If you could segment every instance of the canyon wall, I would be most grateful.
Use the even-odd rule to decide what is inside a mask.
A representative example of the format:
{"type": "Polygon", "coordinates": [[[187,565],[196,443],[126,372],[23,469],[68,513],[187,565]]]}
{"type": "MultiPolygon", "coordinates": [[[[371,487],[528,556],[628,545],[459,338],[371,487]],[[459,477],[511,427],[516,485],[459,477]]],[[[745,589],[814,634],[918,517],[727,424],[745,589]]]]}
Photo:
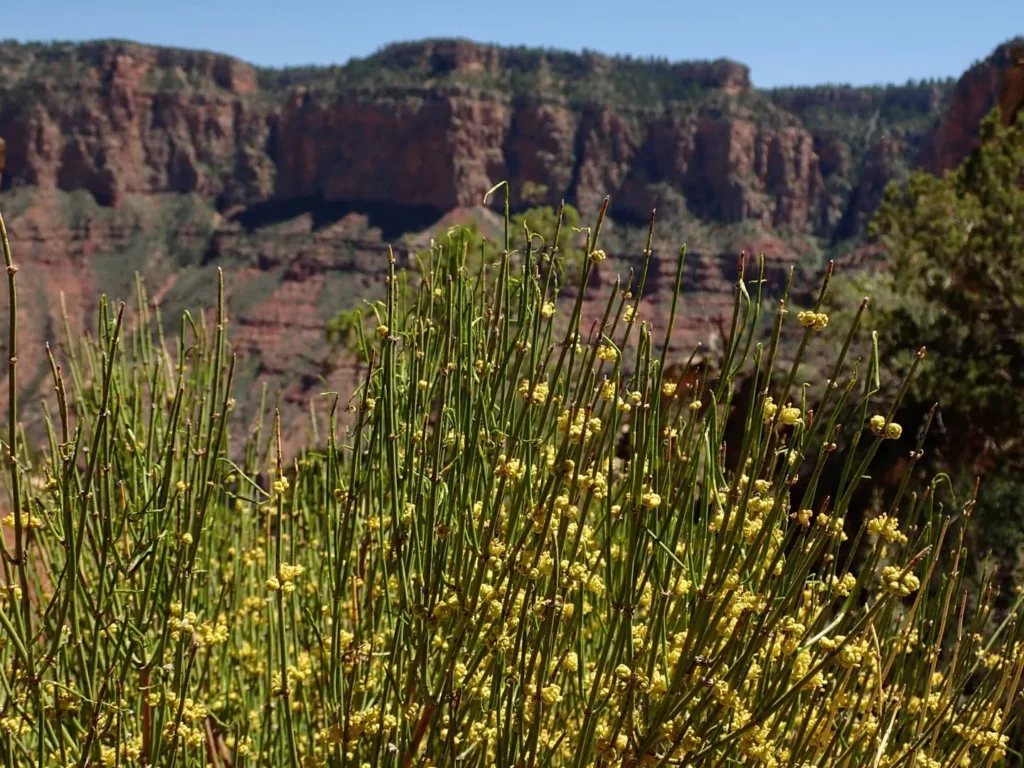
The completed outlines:
{"type": "MultiPolygon", "coordinates": [[[[63,345],[65,320],[75,338],[91,329],[98,294],[129,299],[137,272],[166,318],[213,302],[218,267],[227,273],[231,339],[239,356],[240,412],[251,419],[262,387],[280,393],[287,415],[298,417],[320,391],[350,392],[362,374],[355,361],[324,343],[324,324],[336,311],[381,294],[387,242],[407,251],[399,235],[478,211],[486,190],[508,179],[513,209],[572,202],[588,222],[608,194],[619,233],[641,225],[655,206],[662,221],[643,315],[658,327],[667,322],[677,242],[699,243],[688,262],[676,341],[679,353],[712,340],[730,311],[740,249],[765,253],[774,286],[795,266],[862,232],[886,184],[919,164],[937,172],[954,165],[969,151],[978,121],[996,99],[1008,62],[1005,46],[960,79],[875,88],[834,87],[757,90],[746,67],[734,61],[688,62],[649,61],[440,41],[398,44],[344,66],[264,70],[222,55],[107,41],[77,45],[0,43],[0,136],[7,144],[0,202],[21,271],[24,391],[29,398],[47,391],[41,341],[63,345]]],[[[637,237],[614,238],[595,283],[606,286],[638,265],[637,237]]],[[[585,317],[596,319],[602,308],[587,301],[585,317]]],[[[303,426],[289,437],[301,442],[303,426]]]]}

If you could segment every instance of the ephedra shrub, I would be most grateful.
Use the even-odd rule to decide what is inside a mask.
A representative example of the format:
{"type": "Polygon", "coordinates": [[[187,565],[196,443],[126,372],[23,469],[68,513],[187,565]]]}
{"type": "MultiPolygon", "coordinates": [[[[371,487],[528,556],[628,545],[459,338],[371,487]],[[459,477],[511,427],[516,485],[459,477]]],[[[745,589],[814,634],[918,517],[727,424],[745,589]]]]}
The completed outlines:
{"type": "MultiPolygon", "coordinates": [[[[233,364],[222,299],[212,323],[183,321],[179,337],[165,340],[141,293],[133,321],[101,302],[98,337],[53,355],[47,438],[30,446],[17,427],[15,364],[11,363],[7,482],[13,544],[4,551],[0,631],[0,763],[6,766],[531,766],[636,765],[949,766],[1004,761],[1024,663],[1017,614],[993,622],[986,592],[967,594],[962,527],[972,508],[940,505],[938,487],[900,486],[886,511],[854,527],[851,503],[881,442],[899,436],[899,396],[880,403],[875,363],[846,360],[858,328],[835,329],[818,306],[792,317],[783,299],[762,338],[759,275],[740,275],[729,340],[718,372],[684,384],[665,376],[672,324],[657,331],[640,322],[647,268],[607,294],[600,324],[581,328],[583,290],[571,302],[557,301],[557,234],[548,244],[534,238],[485,258],[477,273],[466,272],[464,250],[447,243],[406,280],[389,264],[387,298],[366,341],[369,363],[358,392],[324,396],[332,427],[326,440],[293,457],[282,455],[279,419],[249,432],[231,419],[233,364]],[[807,385],[795,374],[801,357],[815,343],[837,350],[831,374],[807,385]],[[744,422],[736,470],[726,464],[722,435],[728,417],[744,422]],[[787,324],[800,334],[798,348],[782,366],[779,343],[787,324]],[[753,396],[741,403],[732,397],[739,377],[754,377],[753,396]],[[839,484],[826,496],[817,482],[835,465],[839,484]]],[[[589,235],[583,279],[600,259],[600,218],[589,235]]],[[[685,272],[680,252],[672,317],[685,272]]],[[[10,349],[17,349],[13,308],[10,349]]]]}

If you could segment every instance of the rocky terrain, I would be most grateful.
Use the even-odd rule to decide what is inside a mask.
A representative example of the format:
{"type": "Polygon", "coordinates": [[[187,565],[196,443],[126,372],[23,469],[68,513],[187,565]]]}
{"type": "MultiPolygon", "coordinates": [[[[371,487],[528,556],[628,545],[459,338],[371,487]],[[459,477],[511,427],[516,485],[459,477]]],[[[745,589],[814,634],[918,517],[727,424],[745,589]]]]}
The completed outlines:
{"type": "Polygon", "coordinates": [[[251,412],[263,385],[295,412],[322,390],[350,391],[359,371],[353,360],[324,344],[324,324],[336,311],[380,294],[388,242],[405,258],[411,243],[469,217],[486,224],[494,215],[481,207],[484,193],[499,180],[509,180],[513,210],[568,201],[589,221],[607,194],[612,199],[609,253],[597,282],[622,274],[640,257],[641,225],[655,206],[661,219],[648,317],[665,322],[677,244],[685,240],[691,248],[679,348],[708,339],[731,304],[730,288],[740,251],[763,252],[777,277],[793,264],[815,269],[857,240],[888,182],[920,165],[937,172],[953,166],[970,150],[978,119],[994,104],[1010,61],[1005,45],[960,78],[876,88],[834,87],[757,90],[746,67],[734,61],[674,62],[486,46],[454,40],[397,44],[343,66],[263,70],[222,55],[108,41],[80,44],[0,44],[0,132],[7,154],[0,199],[21,273],[26,396],[43,389],[42,340],[63,340],[62,298],[72,336],[87,331],[99,292],[128,299],[138,272],[165,317],[212,302],[217,267],[228,272],[232,340],[241,356],[241,400],[251,412]]]}

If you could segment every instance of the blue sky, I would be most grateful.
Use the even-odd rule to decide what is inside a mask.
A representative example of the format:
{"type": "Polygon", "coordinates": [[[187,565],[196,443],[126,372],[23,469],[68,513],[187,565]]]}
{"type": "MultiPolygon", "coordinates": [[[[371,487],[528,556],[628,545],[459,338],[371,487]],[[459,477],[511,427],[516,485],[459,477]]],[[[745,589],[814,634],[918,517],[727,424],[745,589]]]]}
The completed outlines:
{"type": "Polygon", "coordinates": [[[582,3],[553,0],[516,0],[512,2],[449,0],[147,0],[4,0],[0,18],[0,37],[24,40],[127,38],[144,42],[222,51],[261,65],[341,63],[354,56],[365,56],[388,42],[429,37],[466,37],[478,41],[661,56],[677,59],[729,57],[751,65],[754,83],[762,87],[829,82],[877,83],[936,76],[956,76],[1007,38],[1024,33],[1024,0],[851,0],[838,4],[830,0],[716,1],[588,0],[582,3]]]}

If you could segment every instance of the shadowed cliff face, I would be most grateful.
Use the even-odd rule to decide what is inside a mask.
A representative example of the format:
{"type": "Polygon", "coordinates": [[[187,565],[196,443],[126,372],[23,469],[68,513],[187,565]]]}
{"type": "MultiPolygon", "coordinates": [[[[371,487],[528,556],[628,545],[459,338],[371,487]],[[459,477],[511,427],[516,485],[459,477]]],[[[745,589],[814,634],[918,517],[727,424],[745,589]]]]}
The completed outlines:
{"type": "MultiPolygon", "coordinates": [[[[240,412],[250,417],[262,387],[282,392],[285,421],[303,438],[301,413],[322,391],[350,392],[362,371],[344,352],[326,350],[323,324],[337,311],[382,294],[386,246],[403,235],[479,213],[484,192],[507,178],[513,209],[571,201],[589,222],[607,194],[620,233],[658,207],[661,228],[643,312],[659,329],[668,321],[676,246],[685,239],[691,246],[675,340],[680,355],[715,335],[731,309],[738,251],[765,252],[774,282],[835,240],[860,233],[887,182],[906,173],[927,143],[928,157],[955,158],[969,138],[998,77],[976,67],[958,84],[938,82],[883,88],[831,87],[757,91],[746,67],[733,61],[689,62],[646,61],[477,45],[463,40],[391,45],[372,57],[337,67],[261,70],[226,56],[116,42],[43,45],[0,44],[0,136],[7,144],[0,202],[21,268],[25,395],[46,393],[41,341],[63,342],[63,303],[73,337],[88,330],[99,292],[129,299],[137,271],[166,319],[189,307],[211,306],[218,266],[227,272],[232,338],[241,357],[238,372],[240,412]]],[[[610,256],[594,279],[598,289],[638,266],[641,237],[615,236],[605,243],[610,256]]],[[[588,323],[604,310],[586,301],[588,323]]]]}
{"type": "Polygon", "coordinates": [[[922,166],[933,173],[940,174],[958,166],[977,145],[977,127],[983,117],[999,103],[1004,120],[1009,119],[1024,103],[1024,71],[1021,39],[1000,46],[987,58],[970,68],[958,81],[951,97],[949,107],[939,124],[929,137],[921,162],[922,166]]]}
{"type": "Polygon", "coordinates": [[[666,183],[680,191],[696,214],[723,222],[755,221],[769,226],[816,232],[823,229],[828,201],[812,136],[796,126],[778,129],[760,127],[748,119],[636,114],[605,106],[587,106],[578,110],[552,105],[510,103],[487,94],[427,94],[395,104],[368,102],[354,98],[298,93],[284,106],[279,120],[276,197],[319,196],[329,200],[365,199],[449,209],[476,205],[496,180],[509,179],[518,205],[526,202],[522,192],[531,186],[543,190],[529,202],[553,204],[568,198],[584,210],[593,210],[609,194],[619,210],[643,219],[650,213],[653,186],[666,183]]]}
{"type": "Polygon", "coordinates": [[[1018,44],[1011,47],[1009,52],[1010,66],[1004,73],[1003,80],[998,101],[1001,115],[1004,125],[1012,125],[1024,109],[1024,44],[1018,44]]]}

